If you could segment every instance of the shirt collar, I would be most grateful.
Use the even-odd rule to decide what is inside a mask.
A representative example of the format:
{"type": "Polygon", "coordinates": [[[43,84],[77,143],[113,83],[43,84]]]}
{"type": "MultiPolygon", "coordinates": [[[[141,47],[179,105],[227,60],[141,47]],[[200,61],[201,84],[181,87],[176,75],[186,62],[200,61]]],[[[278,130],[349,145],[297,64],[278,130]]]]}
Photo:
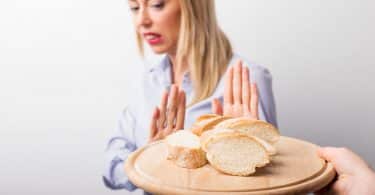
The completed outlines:
{"type": "MultiPolygon", "coordinates": [[[[171,75],[171,71],[172,65],[168,56],[166,55],[164,55],[158,64],[152,67],[149,72],[151,73],[155,73],[155,76],[157,76],[159,81],[168,89],[169,89],[172,84],[171,75]]],[[[182,88],[186,91],[190,91],[192,87],[192,84],[189,72],[186,72],[183,77],[182,88]]]]}

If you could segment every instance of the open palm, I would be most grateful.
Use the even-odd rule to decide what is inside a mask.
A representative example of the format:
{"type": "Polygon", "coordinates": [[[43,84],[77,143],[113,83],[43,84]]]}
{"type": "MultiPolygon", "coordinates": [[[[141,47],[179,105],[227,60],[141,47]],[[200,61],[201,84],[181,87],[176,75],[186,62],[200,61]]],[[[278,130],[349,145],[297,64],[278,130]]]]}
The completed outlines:
{"type": "Polygon", "coordinates": [[[218,99],[214,99],[212,102],[212,113],[218,114],[226,116],[237,117],[248,117],[254,119],[259,119],[258,110],[258,96],[257,87],[255,83],[250,83],[249,72],[249,68],[242,65],[242,61],[238,61],[234,66],[230,66],[226,74],[226,78],[224,90],[224,105],[223,107],[218,99]]]}

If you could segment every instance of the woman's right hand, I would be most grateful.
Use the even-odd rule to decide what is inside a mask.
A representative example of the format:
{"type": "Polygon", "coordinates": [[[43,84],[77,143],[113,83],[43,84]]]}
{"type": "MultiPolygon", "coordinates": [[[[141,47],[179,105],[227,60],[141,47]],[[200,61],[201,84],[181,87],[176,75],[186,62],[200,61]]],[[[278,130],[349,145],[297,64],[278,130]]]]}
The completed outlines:
{"type": "Polygon", "coordinates": [[[169,94],[167,91],[163,92],[162,98],[160,106],[155,108],[152,117],[150,127],[150,132],[149,143],[159,140],[163,139],[170,134],[176,131],[184,128],[185,113],[186,101],[186,96],[184,91],[178,89],[177,85],[173,84],[170,89],[169,94]]]}

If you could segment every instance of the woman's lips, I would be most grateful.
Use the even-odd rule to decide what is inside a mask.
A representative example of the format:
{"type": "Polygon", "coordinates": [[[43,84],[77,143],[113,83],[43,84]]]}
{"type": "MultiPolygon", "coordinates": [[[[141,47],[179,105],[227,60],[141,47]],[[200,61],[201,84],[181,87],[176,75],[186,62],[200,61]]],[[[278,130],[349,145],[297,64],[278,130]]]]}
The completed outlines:
{"type": "Polygon", "coordinates": [[[143,34],[145,39],[150,45],[154,45],[159,44],[162,42],[162,36],[160,34],[154,33],[145,33],[143,34]]]}

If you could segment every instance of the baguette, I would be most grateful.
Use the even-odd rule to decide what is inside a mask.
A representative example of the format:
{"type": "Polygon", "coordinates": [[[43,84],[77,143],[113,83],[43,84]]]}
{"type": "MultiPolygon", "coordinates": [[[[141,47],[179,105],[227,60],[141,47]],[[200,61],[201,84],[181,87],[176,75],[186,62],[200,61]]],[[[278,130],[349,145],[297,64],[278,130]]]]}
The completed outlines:
{"type": "Polygon", "coordinates": [[[220,117],[222,115],[212,114],[205,114],[200,116],[196,119],[196,123],[198,123],[204,120],[205,120],[216,117],[220,117]]]}
{"type": "Polygon", "coordinates": [[[212,129],[218,124],[223,121],[230,119],[232,117],[228,117],[217,115],[213,115],[204,115],[198,118],[194,124],[192,126],[191,131],[195,134],[199,136],[204,132],[208,130],[212,129]]]}
{"type": "Polygon", "coordinates": [[[211,165],[216,169],[224,173],[232,175],[241,176],[247,176],[253,174],[256,170],[257,167],[262,167],[270,162],[270,158],[264,146],[259,142],[257,138],[241,132],[227,130],[229,131],[225,131],[217,132],[213,134],[204,140],[204,144],[202,144],[202,147],[206,152],[207,159],[211,165]]]}
{"type": "Polygon", "coordinates": [[[276,128],[271,124],[264,121],[245,118],[233,118],[221,122],[215,126],[215,129],[230,129],[239,131],[250,135],[255,136],[264,140],[271,144],[273,144],[279,140],[280,134],[277,128],[276,128]]]}
{"type": "MultiPolygon", "coordinates": [[[[200,138],[201,142],[202,148],[206,153],[206,146],[209,139],[217,135],[229,134],[238,133],[245,133],[237,130],[225,129],[212,129],[214,130],[210,130],[203,133],[200,138]]],[[[269,143],[255,136],[249,134],[247,135],[251,136],[265,148],[269,156],[270,155],[276,155],[277,153],[277,151],[275,147],[269,143]]],[[[247,134],[246,132],[245,134],[247,134]]]]}

